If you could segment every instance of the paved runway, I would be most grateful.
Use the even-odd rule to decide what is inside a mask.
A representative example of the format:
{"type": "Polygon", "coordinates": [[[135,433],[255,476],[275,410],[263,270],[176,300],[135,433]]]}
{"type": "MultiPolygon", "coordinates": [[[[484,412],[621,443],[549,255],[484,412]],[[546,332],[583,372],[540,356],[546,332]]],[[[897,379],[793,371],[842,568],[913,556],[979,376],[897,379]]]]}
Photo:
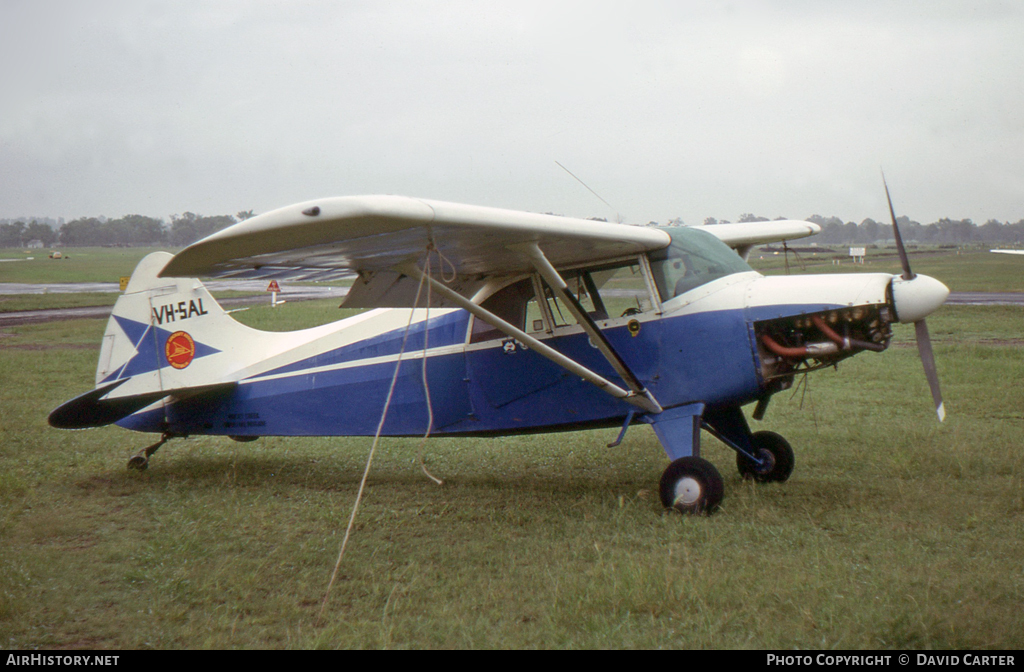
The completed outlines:
{"type": "Polygon", "coordinates": [[[953,305],[1024,305],[1024,293],[1006,292],[952,292],[945,303],[953,305]]]}

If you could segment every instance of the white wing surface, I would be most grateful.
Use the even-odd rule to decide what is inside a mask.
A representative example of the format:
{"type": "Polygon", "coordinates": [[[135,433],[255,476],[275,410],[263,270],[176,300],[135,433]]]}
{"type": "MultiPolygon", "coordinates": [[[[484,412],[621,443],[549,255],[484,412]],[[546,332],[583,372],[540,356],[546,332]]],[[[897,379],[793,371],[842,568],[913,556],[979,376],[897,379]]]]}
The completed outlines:
{"type": "Polygon", "coordinates": [[[657,229],[397,196],[359,196],[329,198],[293,205],[240,222],[191,245],[174,257],[160,275],[173,277],[228,276],[265,269],[316,276],[340,272],[383,271],[421,260],[430,244],[440,251],[458,275],[503,275],[532,271],[528,255],[513,251],[516,246],[536,241],[551,261],[558,266],[602,260],[666,247],[670,236],[657,229]]]}
{"type": "Polygon", "coordinates": [[[795,239],[806,237],[820,232],[822,227],[812,222],[797,220],[776,220],[770,221],[722,224],[692,227],[712,234],[737,251],[745,260],[752,246],[795,239]]]}
{"type": "Polygon", "coordinates": [[[165,277],[249,277],[303,280],[328,280],[355,273],[360,276],[344,305],[354,307],[411,305],[416,286],[398,270],[412,262],[423,268],[428,248],[440,252],[431,256],[432,272],[449,280],[454,275],[449,285],[464,296],[471,296],[486,280],[532,272],[533,266],[523,245],[536,242],[554,265],[561,267],[605,260],[667,247],[671,237],[658,229],[397,196],[355,196],[322,199],[289,206],[240,222],[191,245],[175,256],[160,274],[165,277]]]}
{"type": "MultiPolygon", "coordinates": [[[[414,285],[399,270],[411,263],[423,268],[428,249],[440,253],[432,255],[432,272],[444,276],[450,287],[467,298],[490,279],[534,272],[527,246],[535,242],[555,268],[595,263],[663,248],[671,242],[668,234],[660,229],[389,195],[326,198],[289,206],[240,222],[189,246],[173,258],[159,275],[163,277],[246,277],[301,280],[329,280],[353,274],[360,275],[344,304],[353,307],[412,305],[414,285]]],[[[812,235],[821,229],[811,222],[779,221],[694,227],[710,232],[745,256],[752,245],[812,235]]]]}

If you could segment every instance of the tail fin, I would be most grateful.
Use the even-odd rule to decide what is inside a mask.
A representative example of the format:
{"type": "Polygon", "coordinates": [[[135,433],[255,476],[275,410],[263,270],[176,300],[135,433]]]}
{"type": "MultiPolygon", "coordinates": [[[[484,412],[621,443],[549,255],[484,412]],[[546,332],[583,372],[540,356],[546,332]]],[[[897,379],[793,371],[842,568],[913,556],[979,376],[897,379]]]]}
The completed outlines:
{"type": "Polygon", "coordinates": [[[123,295],[116,302],[104,336],[95,381],[97,385],[149,373],[159,374],[158,378],[173,377],[174,383],[168,380],[163,389],[192,386],[199,368],[192,368],[192,362],[223,351],[217,346],[231,337],[223,332],[235,329],[248,330],[229,317],[199,280],[156,277],[172,256],[167,252],[156,252],[145,257],[136,268],[123,295]]]}
{"type": "Polygon", "coordinates": [[[165,252],[155,252],[145,257],[135,269],[124,294],[116,302],[103,339],[95,378],[96,389],[64,404],[50,414],[49,421],[53,427],[80,428],[105,425],[119,420],[170,394],[234,385],[229,376],[243,366],[239,344],[256,331],[238,323],[225,312],[199,280],[156,277],[173,256],[165,252]]]}

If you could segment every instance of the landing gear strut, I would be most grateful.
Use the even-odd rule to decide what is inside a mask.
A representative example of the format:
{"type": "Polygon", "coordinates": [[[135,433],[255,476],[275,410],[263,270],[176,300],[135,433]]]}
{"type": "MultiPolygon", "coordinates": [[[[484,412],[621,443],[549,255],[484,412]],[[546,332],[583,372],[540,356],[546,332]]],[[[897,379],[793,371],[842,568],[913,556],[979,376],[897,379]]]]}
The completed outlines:
{"type": "Polygon", "coordinates": [[[142,471],[146,470],[148,466],[149,457],[154,453],[173,436],[169,433],[165,432],[159,441],[141,450],[128,461],[127,468],[142,471]]]}
{"type": "MultiPolygon", "coordinates": [[[[660,495],[663,506],[684,513],[709,515],[719,508],[723,498],[723,480],[717,469],[709,462],[699,457],[700,430],[704,429],[737,452],[737,466],[741,475],[759,482],[782,482],[788,479],[794,468],[794,454],[790,445],[782,436],[770,431],[751,432],[742,410],[738,407],[707,409],[701,402],[669,409],[650,417],[641,416],[641,420],[652,425],[656,435],[672,461],[660,479],[660,495]]],[[[631,414],[623,427],[623,434],[633,418],[631,414]]]]}

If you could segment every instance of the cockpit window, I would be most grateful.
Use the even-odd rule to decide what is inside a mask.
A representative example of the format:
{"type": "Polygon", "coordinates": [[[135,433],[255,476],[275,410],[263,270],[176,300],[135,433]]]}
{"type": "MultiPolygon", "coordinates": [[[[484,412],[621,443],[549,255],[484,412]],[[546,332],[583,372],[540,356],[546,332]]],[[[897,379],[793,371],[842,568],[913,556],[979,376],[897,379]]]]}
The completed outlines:
{"type": "Polygon", "coordinates": [[[733,250],[711,234],[700,230],[683,227],[662,227],[672,238],[671,244],[666,248],[648,254],[653,277],[663,301],[667,301],[694,288],[725,276],[740,272],[751,271],[751,267],[733,250]]]}
{"type": "MultiPolygon", "coordinates": [[[[560,273],[567,286],[567,291],[592,320],[599,322],[633,315],[652,310],[654,303],[638,256],[593,267],[564,270],[560,273]]],[[[531,276],[505,286],[487,298],[481,305],[490,312],[514,326],[538,337],[558,332],[561,328],[574,326],[577,322],[574,314],[539,276],[531,276]]],[[[474,318],[469,342],[474,343],[504,338],[506,334],[478,318],[474,318]]]]}
{"type": "MultiPolygon", "coordinates": [[[[568,291],[593,320],[598,321],[641,313],[651,309],[652,301],[638,261],[634,260],[598,267],[571,270],[562,272],[568,291]]],[[[544,283],[548,309],[554,327],[574,325],[576,321],[568,307],[564,305],[544,283]]]]}

